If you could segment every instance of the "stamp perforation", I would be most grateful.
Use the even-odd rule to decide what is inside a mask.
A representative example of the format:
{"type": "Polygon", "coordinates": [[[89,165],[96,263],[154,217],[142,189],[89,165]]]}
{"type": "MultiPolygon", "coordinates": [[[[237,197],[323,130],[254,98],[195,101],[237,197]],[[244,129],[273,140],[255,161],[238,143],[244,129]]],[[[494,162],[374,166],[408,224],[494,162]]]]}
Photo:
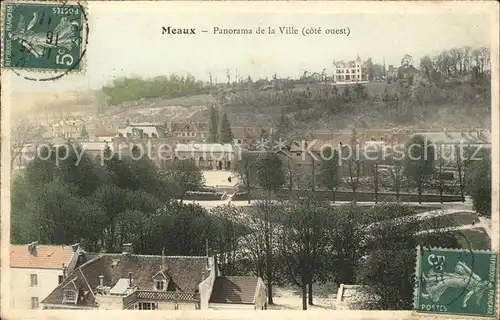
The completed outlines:
{"type": "Polygon", "coordinates": [[[79,59],[79,68],[66,70],[63,69],[57,70],[50,68],[25,68],[7,67],[4,66],[4,54],[0,54],[0,64],[3,69],[10,70],[19,76],[32,81],[40,81],[55,80],[66,75],[85,75],[87,67],[87,56],[86,52],[89,38],[89,28],[88,24],[89,16],[90,15],[88,5],[86,1],[42,1],[16,0],[14,1],[8,1],[2,4],[2,7],[0,13],[2,23],[1,26],[2,51],[5,50],[4,45],[4,40],[6,36],[6,32],[4,24],[6,17],[6,11],[8,6],[20,4],[24,6],[30,6],[69,5],[74,5],[82,8],[82,15],[84,22],[84,32],[82,32],[82,46],[79,59]],[[32,74],[42,74],[52,76],[55,78],[53,79],[48,78],[42,79],[33,77],[32,74]]]}
{"type": "Polygon", "coordinates": [[[498,272],[500,265],[499,261],[500,259],[500,253],[496,251],[463,249],[428,246],[419,246],[417,248],[417,253],[415,269],[415,287],[413,291],[413,305],[414,309],[413,312],[420,315],[429,315],[437,317],[450,316],[457,317],[464,316],[485,317],[489,318],[497,316],[499,315],[500,286],[498,272]],[[438,312],[420,309],[421,270],[422,257],[425,251],[431,252],[434,251],[444,252],[467,253],[475,255],[481,255],[496,256],[496,260],[495,264],[496,270],[496,274],[494,274],[495,283],[495,287],[494,300],[495,298],[494,314],[461,313],[451,312],[450,313],[444,312],[438,312]]]}

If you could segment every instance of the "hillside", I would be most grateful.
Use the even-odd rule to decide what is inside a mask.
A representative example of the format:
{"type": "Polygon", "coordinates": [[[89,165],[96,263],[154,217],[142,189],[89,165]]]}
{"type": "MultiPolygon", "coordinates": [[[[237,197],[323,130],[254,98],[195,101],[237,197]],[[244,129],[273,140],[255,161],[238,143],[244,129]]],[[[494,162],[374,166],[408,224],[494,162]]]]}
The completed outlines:
{"type": "MultiPolygon", "coordinates": [[[[343,129],[352,126],[377,128],[403,126],[412,126],[422,128],[459,128],[490,127],[490,109],[489,91],[481,86],[472,86],[468,84],[458,83],[441,88],[430,86],[418,93],[419,86],[409,87],[402,84],[369,83],[358,86],[354,85],[349,86],[348,97],[344,96],[346,86],[338,85],[324,90],[321,85],[310,85],[309,90],[304,86],[298,86],[287,92],[254,92],[250,95],[246,92],[238,92],[227,95],[223,107],[233,126],[253,125],[278,127],[283,126],[300,131],[307,131],[311,129],[343,129]],[[283,114],[286,114],[287,123],[283,124],[283,114]]],[[[209,116],[206,109],[193,115],[192,119],[206,122],[209,116]]]]}

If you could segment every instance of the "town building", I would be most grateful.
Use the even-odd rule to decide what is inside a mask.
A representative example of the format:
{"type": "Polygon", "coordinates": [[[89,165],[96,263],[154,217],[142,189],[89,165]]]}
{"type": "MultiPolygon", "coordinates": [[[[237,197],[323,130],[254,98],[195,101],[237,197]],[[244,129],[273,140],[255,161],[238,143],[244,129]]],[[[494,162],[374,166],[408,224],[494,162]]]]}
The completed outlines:
{"type": "Polygon", "coordinates": [[[62,120],[52,125],[52,130],[51,130],[53,138],[76,139],[81,139],[84,134],[85,126],[82,120],[72,119],[65,119],[67,120],[62,120]]]}
{"type": "Polygon", "coordinates": [[[122,253],[115,254],[111,253],[87,254],[86,262],[80,265],[41,302],[44,309],[117,310],[191,310],[215,308],[233,308],[267,309],[266,298],[266,289],[259,277],[226,277],[220,274],[215,257],[205,256],[178,256],[134,254],[132,244],[124,244],[122,253]]]}
{"type": "Polygon", "coordinates": [[[264,138],[268,137],[268,130],[261,127],[249,126],[245,126],[241,127],[230,127],[234,138],[233,143],[243,147],[247,147],[251,145],[264,138]]]}
{"type": "Polygon", "coordinates": [[[112,130],[104,128],[97,128],[89,134],[89,140],[92,141],[111,142],[114,137],[116,137],[117,133],[115,130],[112,130]]]}
{"type": "Polygon", "coordinates": [[[119,137],[137,139],[149,138],[153,139],[166,137],[166,129],[163,124],[153,123],[148,122],[140,123],[130,123],[127,121],[128,123],[119,127],[117,131],[117,136],[119,137]]]}
{"type": "Polygon", "coordinates": [[[72,246],[58,245],[41,245],[36,242],[25,245],[10,245],[10,280],[11,278],[10,292],[11,308],[16,309],[39,309],[41,301],[46,297],[64,280],[65,274],[71,273],[74,270],[83,251],[78,244],[72,246]]]}
{"type": "Polygon", "coordinates": [[[358,56],[356,60],[335,62],[333,66],[334,67],[333,72],[333,78],[334,82],[355,82],[368,81],[368,72],[366,67],[363,63],[359,56],[358,56]]]}
{"type": "Polygon", "coordinates": [[[231,144],[209,143],[196,144],[190,143],[192,144],[177,144],[175,147],[175,156],[180,159],[191,159],[195,161],[196,166],[204,170],[232,170],[234,163],[238,159],[239,151],[238,147],[231,144]]]}
{"type": "Polygon", "coordinates": [[[185,122],[170,122],[167,129],[170,136],[179,138],[179,141],[184,143],[193,142],[207,142],[209,137],[209,127],[210,127],[208,122],[200,122],[189,121],[185,122]]]}

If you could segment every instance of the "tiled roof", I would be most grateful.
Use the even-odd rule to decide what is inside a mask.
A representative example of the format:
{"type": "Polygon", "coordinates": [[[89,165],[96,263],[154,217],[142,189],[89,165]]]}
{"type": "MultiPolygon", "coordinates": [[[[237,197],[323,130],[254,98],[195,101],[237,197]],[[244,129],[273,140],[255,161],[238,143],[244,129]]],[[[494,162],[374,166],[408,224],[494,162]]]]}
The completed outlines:
{"type": "Polygon", "coordinates": [[[117,135],[117,132],[110,129],[100,128],[96,128],[92,133],[93,136],[98,137],[113,137],[117,135]]]}
{"type": "Polygon", "coordinates": [[[223,303],[246,304],[253,304],[255,301],[255,294],[258,287],[258,277],[234,276],[228,276],[226,277],[217,277],[215,281],[210,300],[209,303],[223,303]]]}
{"type": "MultiPolygon", "coordinates": [[[[81,302],[78,299],[78,304],[89,306],[94,306],[95,302],[93,294],[99,285],[99,277],[101,274],[104,278],[104,286],[114,287],[119,280],[127,277],[131,271],[134,285],[136,285],[138,290],[151,290],[153,287],[153,276],[162,268],[162,257],[158,255],[110,254],[94,254],[93,259],[83,264],[75,270],[55,289],[41,302],[48,304],[61,304],[63,296],[64,289],[70,282],[74,280],[74,284],[84,297],[81,302]],[[85,291],[89,292],[86,296],[85,291]]],[[[207,261],[207,257],[199,256],[187,256],[185,257],[166,257],[165,262],[168,270],[167,273],[177,292],[193,292],[198,289],[198,285],[203,279],[203,273],[206,269],[207,261]]]]}
{"type": "Polygon", "coordinates": [[[204,132],[209,130],[209,123],[207,122],[192,122],[188,121],[190,122],[175,122],[171,124],[171,128],[170,128],[172,132],[204,132]]]}
{"type": "Polygon", "coordinates": [[[36,256],[33,256],[29,251],[27,245],[10,245],[10,268],[22,268],[61,269],[64,263],[67,267],[73,255],[73,250],[71,246],[53,245],[37,245],[36,250],[36,256]]]}

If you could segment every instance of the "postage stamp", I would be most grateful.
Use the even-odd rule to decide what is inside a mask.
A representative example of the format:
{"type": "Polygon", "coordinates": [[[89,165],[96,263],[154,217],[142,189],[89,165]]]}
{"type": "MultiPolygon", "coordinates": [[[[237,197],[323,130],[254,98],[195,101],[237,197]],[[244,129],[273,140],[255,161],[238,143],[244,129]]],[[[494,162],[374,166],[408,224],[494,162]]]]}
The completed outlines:
{"type": "MultiPolygon", "coordinates": [[[[87,19],[84,6],[78,2],[70,3],[65,1],[56,3],[30,2],[14,2],[5,4],[2,9],[2,22],[3,40],[2,67],[9,68],[19,75],[19,71],[38,72],[52,72],[58,75],[44,78],[43,80],[47,80],[58,78],[70,72],[77,72],[82,71],[88,31],[87,19]]],[[[31,80],[42,80],[41,78],[34,78],[31,80]]]]}
{"type": "Polygon", "coordinates": [[[417,259],[417,279],[415,289],[414,308],[417,312],[439,314],[479,316],[496,316],[498,274],[498,253],[487,251],[472,251],[461,249],[423,248],[419,248],[417,259]]]}

